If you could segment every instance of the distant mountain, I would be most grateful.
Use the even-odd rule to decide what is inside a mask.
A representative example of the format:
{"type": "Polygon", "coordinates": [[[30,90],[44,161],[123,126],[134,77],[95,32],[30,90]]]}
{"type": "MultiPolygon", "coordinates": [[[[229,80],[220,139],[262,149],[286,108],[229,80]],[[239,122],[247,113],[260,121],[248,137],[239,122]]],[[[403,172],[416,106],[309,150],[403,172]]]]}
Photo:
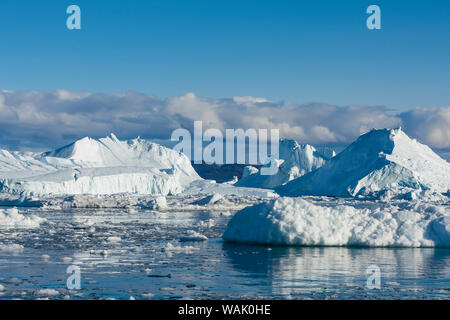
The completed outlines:
{"type": "Polygon", "coordinates": [[[339,154],[331,159],[320,168],[292,181],[276,189],[280,194],[291,196],[309,195],[351,197],[373,197],[388,196],[398,194],[409,194],[414,197],[417,192],[427,191],[445,193],[450,189],[450,164],[441,158],[428,147],[410,138],[400,129],[383,129],[381,130],[373,130],[361,136],[353,143],[339,154]]]}
{"type": "Polygon", "coordinates": [[[294,140],[284,139],[280,141],[279,150],[278,172],[274,175],[261,175],[259,169],[252,167],[248,167],[244,170],[242,178],[236,183],[236,186],[254,187],[263,188],[274,188],[282,185],[286,183],[318,168],[325,164],[327,160],[331,159],[335,154],[333,150],[326,148],[316,148],[307,144],[301,145],[294,140]]]}
{"type": "Polygon", "coordinates": [[[200,164],[194,164],[192,161],[192,165],[196,171],[202,179],[214,180],[219,183],[227,182],[233,180],[234,177],[241,178],[245,169],[247,165],[241,164],[225,164],[221,165],[213,164],[208,164],[204,163],[200,164]]]}

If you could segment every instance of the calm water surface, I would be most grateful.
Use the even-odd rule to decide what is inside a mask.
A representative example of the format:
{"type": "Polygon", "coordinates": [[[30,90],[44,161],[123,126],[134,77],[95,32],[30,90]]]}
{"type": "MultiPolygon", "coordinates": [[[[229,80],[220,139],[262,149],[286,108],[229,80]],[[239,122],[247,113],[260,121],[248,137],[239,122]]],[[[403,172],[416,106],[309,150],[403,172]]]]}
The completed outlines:
{"type": "Polygon", "coordinates": [[[48,219],[40,228],[24,230],[0,230],[0,245],[21,244],[25,250],[17,252],[0,251],[0,283],[5,289],[0,294],[0,299],[20,298],[25,299],[46,298],[45,293],[38,293],[42,289],[55,289],[51,298],[92,299],[126,299],[133,298],[172,299],[352,299],[426,299],[450,299],[450,249],[416,248],[397,249],[379,248],[272,247],[226,244],[222,242],[221,236],[230,217],[222,215],[218,212],[180,212],[160,213],[149,211],[95,210],[78,209],[74,210],[46,211],[33,209],[26,212],[48,219]],[[67,290],[67,269],[71,264],[81,267],[81,290],[67,290]],[[366,269],[374,265],[381,270],[381,289],[368,289],[366,269]],[[180,238],[186,235],[191,229],[209,237],[206,242],[179,242],[180,238]],[[49,255],[49,259],[43,259],[42,255],[49,255]]]}

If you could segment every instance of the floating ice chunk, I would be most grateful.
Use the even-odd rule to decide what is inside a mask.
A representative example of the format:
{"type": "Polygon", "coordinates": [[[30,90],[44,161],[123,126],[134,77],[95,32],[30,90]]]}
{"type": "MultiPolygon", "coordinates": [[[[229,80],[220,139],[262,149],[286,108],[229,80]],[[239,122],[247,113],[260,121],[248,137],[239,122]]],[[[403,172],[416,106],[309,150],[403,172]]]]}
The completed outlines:
{"type": "Polygon", "coordinates": [[[142,299],[143,298],[150,299],[154,297],[154,294],[150,293],[143,293],[145,294],[141,294],[142,299]]]}
{"type": "Polygon", "coordinates": [[[53,289],[41,289],[36,292],[36,296],[47,297],[54,297],[59,295],[59,292],[57,290],[53,289]]]}
{"type": "Polygon", "coordinates": [[[166,254],[168,257],[172,257],[172,256],[174,253],[191,254],[199,250],[200,249],[192,246],[174,246],[173,244],[169,243],[167,243],[166,247],[163,248],[163,250],[166,254]]]}
{"type": "Polygon", "coordinates": [[[24,246],[19,244],[7,244],[5,245],[0,245],[0,252],[12,253],[15,254],[20,253],[24,250],[24,246]]]}
{"type": "Polygon", "coordinates": [[[0,292],[4,291],[5,289],[6,288],[2,285],[0,285],[0,292]]]}
{"type": "Polygon", "coordinates": [[[215,183],[214,181],[208,180],[198,180],[193,182],[183,191],[183,195],[208,195],[219,194],[223,196],[229,196],[238,195],[242,197],[267,197],[272,198],[279,196],[272,191],[265,189],[256,188],[236,187],[236,185],[222,184],[215,183]]]}
{"type": "Polygon", "coordinates": [[[34,215],[26,215],[20,214],[16,207],[10,209],[4,210],[0,209],[0,228],[9,229],[15,228],[20,229],[24,229],[39,228],[40,224],[46,221],[46,219],[38,217],[34,215]]]}
{"type": "Polygon", "coordinates": [[[44,262],[48,262],[50,260],[50,256],[45,254],[41,256],[41,258],[44,262]]]}
{"type": "Polygon", "coordinates": [[[209,239],[205,236],[193,230],[189,230],[187,233],[189,234],[180,238],[180,242],[197,241],[204,241],[209,239]]]}
{"type": "Polygon", "coordinates": [[[152,271],[152,269],[150,268],[146,268],[144,271],[147,275],[151,273],[152,271]]]}
{"type": "Polygon", "coordinates": [[[199,227],[202,228],[210,228],[214,226],[215,225],[215,221],[212,219],[208,219],[207,221],[203,221],[203,220],[199,222],[199,227]]]}
{"type": "Polygon", "coordinates": [[[223,200],[225,198],[220,194],[216,193],[205,197],[192,203],[192,204],[197,205],[209,205],[218,203],[218,202],[223,200]]]}
{"type": "Polygon", "coordinates": [[[243,171],[241,180],[251,175],[256,174],[259,172],[259,169],[255,168],[257,167],[250,166],[246,166],[243,171]]]}
{"type": "Polygon", "coordinates": [[[5,283],[9,284],[18,285],[22,283],[23,281],[22,279],[16,278],[11,278],[7,279],[2,279],[2,282],[5,283]]]}
{"type": "Polygon", "coordinates": [[[117,243],[121,241],[121,238],[116,236],[110,236],[112,237],[108,237],[107,240],[108,242],[113,243],[117,243]]]}
{"type": "Polygon", "coordinates": [[[232,179],[228,181],[222,183],[224,184],[233,185],[237,183],[239,179],[238,178],[237,176],[233,176],[233,179],[232,179]]]}
{"type": "Polygon", "coordinates": [[[246,208],[240,211],[231,219],[223,236],[224,241],[251,243],[293,245],[317,245],[340,246],[351,245],[364,246],[425,247],[439,246],[444,247],[450,247],[450,211],[446,209],[423,213],[403,209],[393,206],[387,208],[367,209],[369,208],[360,209],[347,205],[328,206],[315,204],[301,198],[280,198],[274,200],[246,208]]]}
{"type": "Polygon", "coordinates": [[[62,262],[67,264],[72,262],[73,259],[70,257],[63,257],[61,260],[62,262]]]}
{"type": "Polygon", "coordinates": [[[147,207],[153,210],[159,210],[168,208],[168,206],[166,198],[163,196],[159,196],[161,197],[156,197],[156,198],[148,202],[146,206],[147,207]]]}

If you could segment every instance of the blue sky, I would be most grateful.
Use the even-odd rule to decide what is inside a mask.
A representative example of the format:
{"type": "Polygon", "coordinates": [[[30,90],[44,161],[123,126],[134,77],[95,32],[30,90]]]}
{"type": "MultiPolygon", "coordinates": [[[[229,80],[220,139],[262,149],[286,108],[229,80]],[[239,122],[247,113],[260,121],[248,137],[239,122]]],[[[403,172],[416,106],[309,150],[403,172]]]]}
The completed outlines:
{"type": "Polygon", "coordinates": [[[448,106],[450,101],[450,1],[431,1],[277,1],[251,0],[159,1],[117,0],[99,1],[1,0],[0,5],[0,88],[14,91],[67,89],[94,92],[121,92],[134,91],[152,94],[162,98],[193,92],[198,95],[212,98],[242,96],[263,97],[273,101],[289,101],[294,103],[321,102],[337,105],[383,105],[400,111],[415,107],[448,106]],[[82,11],[82,31],[70,31],[66,29],[66,7],[71,4],[78,4],[82,11]],[[382,30],[370,31],[365,27],[366,9],[369,4],[379,4],[382,15],[382,30]]]}

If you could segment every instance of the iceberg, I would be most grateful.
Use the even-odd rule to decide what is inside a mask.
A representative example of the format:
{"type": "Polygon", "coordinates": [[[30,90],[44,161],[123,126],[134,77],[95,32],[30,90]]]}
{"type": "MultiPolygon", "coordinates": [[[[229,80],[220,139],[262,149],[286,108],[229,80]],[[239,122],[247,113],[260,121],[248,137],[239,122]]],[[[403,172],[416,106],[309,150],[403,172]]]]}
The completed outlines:
{"type": "Polygon", "coordinates": [[[248,165],[244,170],[242,178],[235,184],[237,186],[263,188],[274,188],[282,185],[303,175],[321,167],[328,160],[335,156],[335,152],[327,148],[316,148],[307,144],[301,145],[294,140],[286,139],[281,139],[279,145],[279,159],[275,162],[278,166],[278,172],[274,175],[261,175],[258,169],[248,165]]]}
{"type": "Polygon", "coordinates": [[[140,138],[125,141],[121,141],[112,133],[109,137],[96,140],[88,137],[56,150],[44,153],[23,153],[0,150],[0,192],[4,193],[36,196],[45,195],[112,194],[125,193],[161,195],[176,194],[180,192],[193,181],[201,179],[194,170],[188,158],[183,154],[140,138]]]}
{"type": "Polygon", "coordinates": [[[335,205],[317,204],[302,198],[281,197],[276,199],[246,208],[236,213],[230,221],[222,238],[228,242],[286,245],[313,246],[355,246],[378,247],[450,247],[450,211],[448,207],[431,205],[419,207],[403,208],[399,206],[360,207],[340,204],[335,205]]]}
{"type": "Polygon", "coordinates": [[[445,194],[450,190],[450,164],[435,153],[428,147],[409,137],[400,129],[383,129],[381,130],[373,130],[361,136],[353,143],[339,154],[328,161],[320,168],[291,181],[277,189],[278,193],[285,196],[300,196],[304,195],[350,197],[367,198],[391,198],[400,197],[412,199],[426,195],[430,196],[434,193],[445,194]]]}

